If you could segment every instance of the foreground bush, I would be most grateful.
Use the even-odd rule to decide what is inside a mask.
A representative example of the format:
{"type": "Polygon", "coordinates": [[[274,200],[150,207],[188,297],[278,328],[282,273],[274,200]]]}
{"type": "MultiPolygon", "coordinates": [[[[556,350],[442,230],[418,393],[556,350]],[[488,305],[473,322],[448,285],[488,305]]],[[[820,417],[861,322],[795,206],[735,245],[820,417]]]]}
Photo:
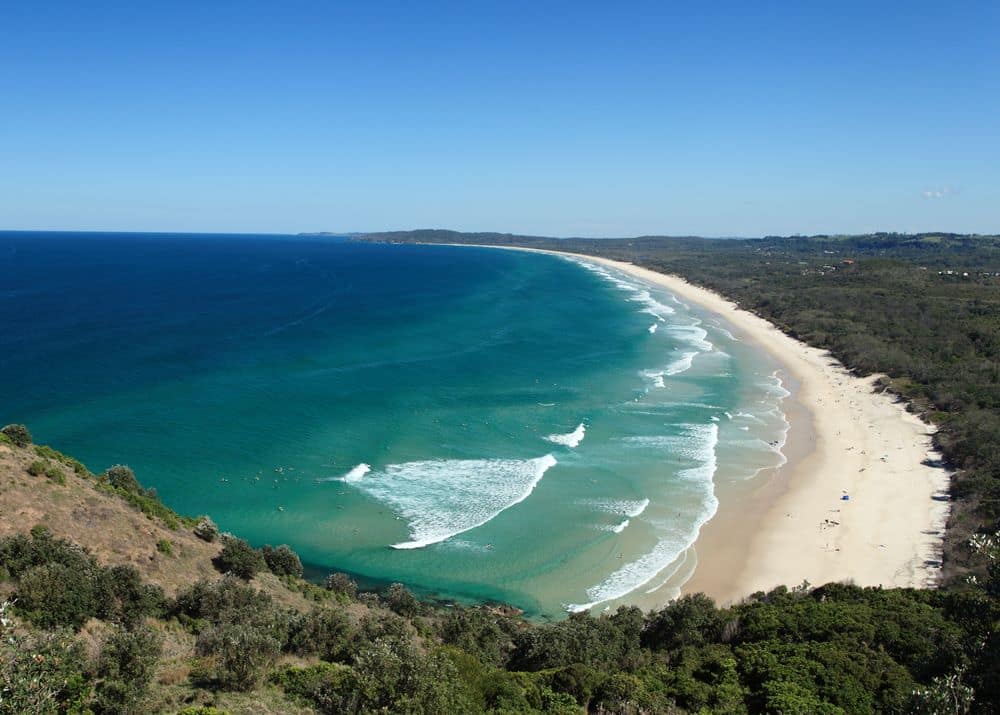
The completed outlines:
{"type": "Polygon", "coordinates": [[[65,631],[34,635],[19,633],[11,616],[9,601],[0,604],[0,714],[19,715],[30,713],[83,712],[90,693],[90,685],[85,672],[84,647],[65,631]]]}
{"type": "Polygon", "coordinates": [[[282,644],[278,638],[253,626],[240,623],[229,623],[209,628],[198,637],[197,650],[199,654],[214,657],[215,666],[213,676],[218,685],[224,689],[248,691],[258,686],[280,655],[282,644]]]}
{"type": "Polygon", "coordinates": [[[132,631],[118,629],[112,632],[105,641],[98,662],[97,673],[101,680],[96,690],[95,709],[98,713],[122,713],[143,712],[143,703],[149,690],[162,649],[162,641],[158,634],[146,627],[132,631]]]}
{"type": "Polygon", "coordinates": [[[88,572],[80,573],[61,563],[54,562],[33,567],[22,574],[16,593],[18,609],[22,612],[35,624],[45,628],[62,627],[80,628],[96,611],[96,601],[92,574],[88,572]]]}

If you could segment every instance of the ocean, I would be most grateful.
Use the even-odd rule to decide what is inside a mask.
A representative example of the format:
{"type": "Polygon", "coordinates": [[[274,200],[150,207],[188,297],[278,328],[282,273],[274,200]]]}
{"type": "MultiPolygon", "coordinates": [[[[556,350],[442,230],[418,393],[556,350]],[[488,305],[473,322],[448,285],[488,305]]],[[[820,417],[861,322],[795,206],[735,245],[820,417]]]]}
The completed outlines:
{"type": "Polygon", "coordinates": [[[502,601],[538,618],[674,596],[698,563],[692,544],[726,488],[780,464],[787,425],[781,406],[786,393],[772,358],[732,336],[721,319],[613,270],[581,260],[488,248],[367,244],[331,237],[0,232],[0,423],[26,422],[37,440],[83,460],[94,472],[124,462],[173,509],[189,515],[209,514],[224,528],[258,544],[290,544],[315,576],[344,570],[370,586],[400,581],[424,596],[463,601],[502,601]]]}

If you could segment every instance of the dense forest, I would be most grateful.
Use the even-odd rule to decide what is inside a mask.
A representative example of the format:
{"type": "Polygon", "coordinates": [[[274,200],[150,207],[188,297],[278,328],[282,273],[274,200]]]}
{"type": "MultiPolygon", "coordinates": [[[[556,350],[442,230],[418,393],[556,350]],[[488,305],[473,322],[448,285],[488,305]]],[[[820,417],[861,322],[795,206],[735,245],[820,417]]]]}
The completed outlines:
{"type": "Polygon", "coordinates": [[[857,373],[884,373],[883,383],[939,427],[937,442],[955,473],[943,588],[928,590],[864,588],[844,584],[788,585],[721,609],[702,595],[690,595],[650,614],[626,607],[596,617],[581,613],[552,624],[533,624],[499,603],[474,607],[420,602],[400,583],[379,593],[361,592],[349,576],[334,572],[318,583],[304,580],[301,560],[288,546],[254,546],[217,528],[208,517],[190,518],[173,513],[124,466],[97,472],[49,447],[34,445],[27,427],[8,424],[0,439],[0,713],[426,713],[756,713],[791,714],[918,713],[1000,713],[1000,435],[997,349],[1000,345],[1000,240],[946,235],[783,238],[715,241],[690,238],[556,239],[436,232],[371,235],[366,240],[518,244],[607,256],[678,274],[728,296],[803,340],[827,348],[857,373]]]}

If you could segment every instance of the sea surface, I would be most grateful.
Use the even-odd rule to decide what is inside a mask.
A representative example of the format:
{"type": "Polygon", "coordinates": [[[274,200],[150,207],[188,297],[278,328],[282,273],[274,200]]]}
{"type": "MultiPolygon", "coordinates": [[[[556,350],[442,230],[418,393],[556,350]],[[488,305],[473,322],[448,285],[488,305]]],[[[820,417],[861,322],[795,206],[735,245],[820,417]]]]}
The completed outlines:
{"type": "Polygon", "coordinates": [[[329,237],[0,232],[0,423],[25,422],[40,441],[79,458],[95,471],[125,462],[176,511],[206,515],[257,545],[287,543],[300,554],[314,576],[345,570],[371,586],[399,580],[423,595],[460,601],[507,601],[542,619],[588,608],[598,611],[642,597],[672,597],[697,564],[691,545],[726,487],[781,463],[787,423],[780,407],[786,393],[772,359],[733,337],[719,318],[622,274],[580,260],[486,248],[365,244],[329,237]]]}

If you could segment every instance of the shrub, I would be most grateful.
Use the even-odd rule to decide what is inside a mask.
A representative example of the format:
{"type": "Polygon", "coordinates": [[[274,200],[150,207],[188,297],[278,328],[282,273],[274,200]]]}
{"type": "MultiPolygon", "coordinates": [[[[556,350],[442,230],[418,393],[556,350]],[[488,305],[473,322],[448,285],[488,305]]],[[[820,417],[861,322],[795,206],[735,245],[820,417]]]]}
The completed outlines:
{"type": "Polygon", "coordinates": [[[97,617],[130,628],[141,622],[144,617],[162,614],[166,600],[162,590],[158,585],[144,584],[135,568],[130,565],[120,565],[101,569],[96,574],[94,587],[97,604],[97,617]]]}
{"type": "Polygon", "coordinates": [[[268,568],[276,576],[292,576],[297,578],[303,576],[303,567],[300,558],[288,545],[282,545],[275,547],[266,544],[260,551],[268,568]]]}
{"type": "Polygon", "coordinates": [[[104,475],[110,485],[116,489],[131,493],[140,493],[142,489],[132,469],[124,465],[114,465],[107,470],[104,475]]]}
{"type": "Polygon", "coordinates": [[[273,674],[270,679],[272,683],[282,688],[286,693],[294,698],[315,705],[321,713],[357,712],[359,708],[359,699],[357,691],[357,680],[352,669],[346,666],[322,662],[308,667],[287,667],[273,674]]]}
{"type": "Polygon", "coordinates": [[[657,613],[652,614],[642,635],[642,644],[654,650],[672,650],[689,645],[697,646],[714,640],[722,628],[721,617],[710,597],[700,594],[685,595],[657,613]]]}
{"type": "Polygon", "coordinates": [[[272,635],[253,626],[240,623],[230,623],[210,628],[199,636],[197,643],[198,654],[215,656],[215,668],[214,675],[219,685],[227,690],[248,691],[254,689],[279,656],[281,649],[281,642],[272,635]]]}
{"type": "Polygon", "coordinates": [[[332,592],[344,595],[351,599],[356,598],[358,593],[358,586],[356,582],[347,575],[343,573],[332,573],[327,578],[325,584],[326,588],[332,592]]]}
{"type": "Polygon", "coordinates": [[[0,564],[8,570],[9,574],[17,578],[32,567],[55,562],[69,567],[71,571],[78,573],[89,573],[96,565],[91,556],[83,549],[67,541],[54,538],[44,525],[40,524],[32,528],[30,537],[22,534],[18,534],[0,539],[0,564]]]}
{"type": "Polygon", "coordinates": [[[173,554],[173,550],[171,542],[167,539],[159,539],[156,546],[158,552],[169,556],[173,554]]]}
{"type": "Polygon", "coordinates": [[[36,636],[19,634],[14,627],[13,619],[8,615],[10,604],[6,602],[0,604],[0,713],[16,713],[85,712],[85,705],[90,693],[90,684],[85,674],[85,660],[83,646],[67,632],[59,631],[36,636]]]}
{"type": "Polygon", "coordinates": [[[217,567],[224,573],[231,573],[245,580],[249,580],[257,573],[265,569],[267,565],[259,552],[251,547],[246,541],[235,537],[228,537],[225,541],[225,546],[216,560],[217,567]]]}
{"type": "Polygon", "coordinates": [[[58,462],[71,469],[78,475],[83,476],[89,475],[89,471],[81,462],[47,446],[43,445],[34,445],[34,452],[40,457],[58,462]]]}
{"type": "Polygon", "coordinates": [[[368,711],[442,713],[469,712],[473,710],[466,687],[459,678],[457,669],[448,657],[441,651],[426,655],[417,652],[407,640],[386,638],[378,640],[358,653],[354,665],[357,676],[357,695],[362,700],[360,710],[368,711]]]}
{"type": "Polygon", "coordinates": [[[45,471],[46,477],[60,485],[66,485],[66,480],[65,475],[59,467],[55,465],[49,465],[45,471]]]}
{"type": "Polygon", "coordinates": [[[495,666],[501,666],[505,661],[508,653],[513,646],[510,638],[498,622],[498,616],[483,609],[458,607],[451,610],[445,617],[440,627],[440,637],[444,643],[455,646],[475,656],[485,663],[495,666]]]}
{"type": "Polygon", "coordinates": [[[392,583],[387,591],[386,600],[388,607],[398,614],[405,617],[412,617],[418,614],[420,604],[410,591],[406,587],[399,583],[392,583]]]}
{"type": "Polygon", "coordinates": [[[208,620],[213,623],[220,623],[233,620],[242,612],[261,612],[273,608],[271,596],[250,587],[234,576],[227,576],[215,582],[199,581],[177,596],[170,610],[172,615],[208,620]]]}
{"type": "Polygon", "coordinates": [[[158,634],[148,628],[131,631],[118,629],[111,633],[105,641],[98,660],[97,674],[102,678],[96,693],[96,710],[100,713],[123,713],[136,712],[146,696],[155,671],[156,665],[162,651],[162,643],[158,634]]]}
{"type": "Polygon", "coordinates": [[[33,476],[40,476],[45,475],[50,479],[60,484],[65,484],[65,476],[58,466],[46,462],[41,460],[35,460],[27,468],[28,473],[33,476]]]}
{"type": "Polygon", "coordinates": [[[77,629],[95,614],[96,608],[93,580],[89,569],[81,573],[57,561],[32,567],[21,576],[17,591],[17,605],[34,624],[48,628],[66,626],[77,629]]]}
{"type": "Polygon", "coordinates": [[[324,660],[332,662],[346,659],[348,649],[350,627],[348,619],[342,612],[329,609],[317,609],[306,615],[301,615],[292,621],[286,647],[291,652],[301,655],[317,655],[324,660]]]}
{"type": "Polygon", "coordinates": [[[207,542],[214,542],[219,535],[219,530],[216,524],[209,517],[205,516],[200,518],[192,532],[199,538],[207,542]]]}
{"type": "Polygon", "coordinates": [[[32,443],[32,435],[26,426],[22,424],[7,424],[0,432],[7,437],[10,442],[19,447],[26,447],[32,443]]]}

